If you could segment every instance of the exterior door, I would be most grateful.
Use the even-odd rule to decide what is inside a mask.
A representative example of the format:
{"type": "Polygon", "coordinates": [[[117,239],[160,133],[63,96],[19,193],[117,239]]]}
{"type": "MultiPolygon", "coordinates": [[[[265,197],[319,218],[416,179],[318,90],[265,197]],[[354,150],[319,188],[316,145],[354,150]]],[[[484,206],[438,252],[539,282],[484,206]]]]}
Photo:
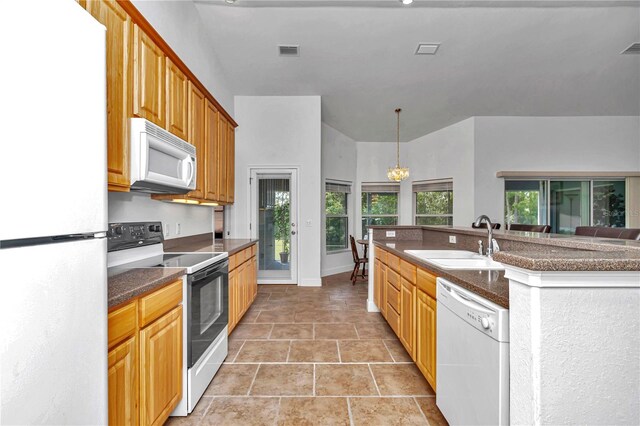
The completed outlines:
{"type": "Polygon", "coordinates": [[[262,284],[297,284],[297,242],[298,238],[297,219],[297,169],[252,169],[250,182],[251,204],[251,237],[259,240],[258,248],[258,282],[262,284]]]}

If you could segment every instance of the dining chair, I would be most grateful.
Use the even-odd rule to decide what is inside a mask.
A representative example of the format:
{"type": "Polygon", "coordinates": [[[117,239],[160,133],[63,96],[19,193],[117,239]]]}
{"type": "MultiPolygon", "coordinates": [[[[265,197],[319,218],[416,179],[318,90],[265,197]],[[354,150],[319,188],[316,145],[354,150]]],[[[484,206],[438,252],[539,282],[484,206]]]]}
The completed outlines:
{"type": "Polygon", "coordinates": [[[355,239],[351,234],[350,236],[350,242],[351,248],[354,264],[354,268],[352,272],[351,277],[352,285],[355,285],[361,264],[362,266],[362,270],[361,277],[366,280],[366,266],[368,263],[368,258],[364,257],[365,258],[360,258],[359,256],[355,239]]]}

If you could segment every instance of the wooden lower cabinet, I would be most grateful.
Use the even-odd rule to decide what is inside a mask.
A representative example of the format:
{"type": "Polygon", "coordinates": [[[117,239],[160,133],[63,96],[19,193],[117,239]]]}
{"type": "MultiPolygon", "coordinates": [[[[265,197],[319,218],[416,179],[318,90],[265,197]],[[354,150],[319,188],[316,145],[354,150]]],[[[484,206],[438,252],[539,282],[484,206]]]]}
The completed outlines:
{"type": "Polygon", "coordinates": [[[108,354],[108,387],[109,425],[136,425],[138,417],[138,403],[137,350],[137,340],[136,336],[132,336],[127,340],[111,349],[108,354]]]}
{"type": "Polygon", "coordinates": [[[435,297],[436,276],[423,269],[376,246],[374,270],[374,301],[389,324],[432,388],[436,391],[436,319],[437,305],[435,297]]]}
{"type": "Polygon", "coordinates": [[[180,400],[182,395],[182,340],[182,306],[180,305],[141,331],[140,336],[140,421],[141,425],[162,425],[180,400]]]}
{"type": "Polygon", "coordinates": [[[112,309],[108,316],[109,349],[108,354],[108,409],[110,425],[163,425],[182,397],[182,358],[183,354],[182,315],[182,280],[180,279],[150,294],[142,296],[124,305],[112,309]],[[176,298],[176,289],[180,289],[180,294],[176,298]]]}
{"type": "Polygon", "coordinates": [[[415,360],[416,364],[434,390],[436,390],[436,323],[437,307],[436,300],[423,291],[418,290],[416,300],[416,352],[415,360]]]}
{"type": "Polygon", "coordinates": [[[228,332],[230,335],[249,308],[257,296],[257,267],[256,244],[232,255],[229,260],[229,282],[228,286],[229,290],[229,309],[228,332]]]}
{"type": "Polygon", "coordinates": [[[415,351],[416,329],[415,325],[416,321],[416,288],[415,284],[403,278],[401,279],[400,299],[400,340],[411,357],[415,360],[415,351]]]}

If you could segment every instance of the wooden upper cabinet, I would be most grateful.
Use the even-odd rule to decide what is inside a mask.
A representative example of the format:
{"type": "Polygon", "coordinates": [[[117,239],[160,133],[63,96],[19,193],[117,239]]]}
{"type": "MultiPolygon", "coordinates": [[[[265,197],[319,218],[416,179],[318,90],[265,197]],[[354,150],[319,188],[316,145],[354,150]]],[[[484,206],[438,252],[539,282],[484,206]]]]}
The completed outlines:
{"type": "Polygon", "coordinates": [[[196,147],[196,156],[197,160],[196,175],[196,189],[188,193],[188,197],[199,198],[204,198],[205,176],[206,153],[205,142],[205,97],[202,93],[196,86],[189,82],[188,93],[189,118],[188,133],[188,141],[196,147]]]}
{"type": "Polygon", "coordinates": [[[185,74],[174,64],[168,59],[166,59],[166,84],[167,108],[166,129],[173,134],[184,140],[188,139],[188,80],[185,74]]]}
{"type": "Polygon", "coordinates": [[[217,165],[218,167],[217,173],[218,179],[218,198],[223,202],[227,200],[227,160],[227,148],[228,150],[227,141],[228,134],[227,127],[227,120],[221,115],[219,115],[218,127],[219,131],[219,136],[220,158],[221,159],[217,165]]]}
{"type": "Polygon", "coordinates": [[[234,203],[235,181],[235,129],[231,123],[227,123],[227,138],[226,142],[227,150],[227,157],[226,161],[227,165],[226,176],[227,180],[226,182],[227,186],[226,195],[226,202],[230,203],[234,203]]]}
{"type": "Polygon", "coordinates": [[[165,129],[166,119],[166,102],[165,57],[164,53],[143,30],[134,24],[134,28],[133,91],[133,115],[144,118],[165,129]]]}
{"type": "Polygon", "coordinates": [[[110,191],[128,191],[130,186],[129,143],[129,118],[131,114],[130,102],[132,81],[131,74],[131,57],[133,24],[130,17],[119,4],[114,1],[96,1],[80,2],[94,18],[106,27],[106,39],[107,133],[107,158],[108,186],[110,191]]]}
{"type": "Polygon", "coordinates": [[[204,174],[205,180],[205,198],[214,201],[219,201],[217,178],[218,180],[217,171],[218,165],[220,158],[218,127],[218,111],[212,103],[207,100],[205,111],[205,143],[206,147],[205,152],[206,157],[204,174]]]}

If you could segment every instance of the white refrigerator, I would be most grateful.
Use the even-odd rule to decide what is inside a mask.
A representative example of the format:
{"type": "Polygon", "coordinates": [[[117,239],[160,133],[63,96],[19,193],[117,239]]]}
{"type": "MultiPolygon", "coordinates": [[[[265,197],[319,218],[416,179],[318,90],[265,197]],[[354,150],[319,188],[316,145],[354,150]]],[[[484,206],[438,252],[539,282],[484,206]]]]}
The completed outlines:
{"type": "Polygon", "coordinates": [[[3,61],[0,71],[0,269],[0,424],[106,424],[108,411],[106,233],[107,226],[106,159],[106,30],[73,0],[38,0],[3,2],[0,42],[3,61]]]}

